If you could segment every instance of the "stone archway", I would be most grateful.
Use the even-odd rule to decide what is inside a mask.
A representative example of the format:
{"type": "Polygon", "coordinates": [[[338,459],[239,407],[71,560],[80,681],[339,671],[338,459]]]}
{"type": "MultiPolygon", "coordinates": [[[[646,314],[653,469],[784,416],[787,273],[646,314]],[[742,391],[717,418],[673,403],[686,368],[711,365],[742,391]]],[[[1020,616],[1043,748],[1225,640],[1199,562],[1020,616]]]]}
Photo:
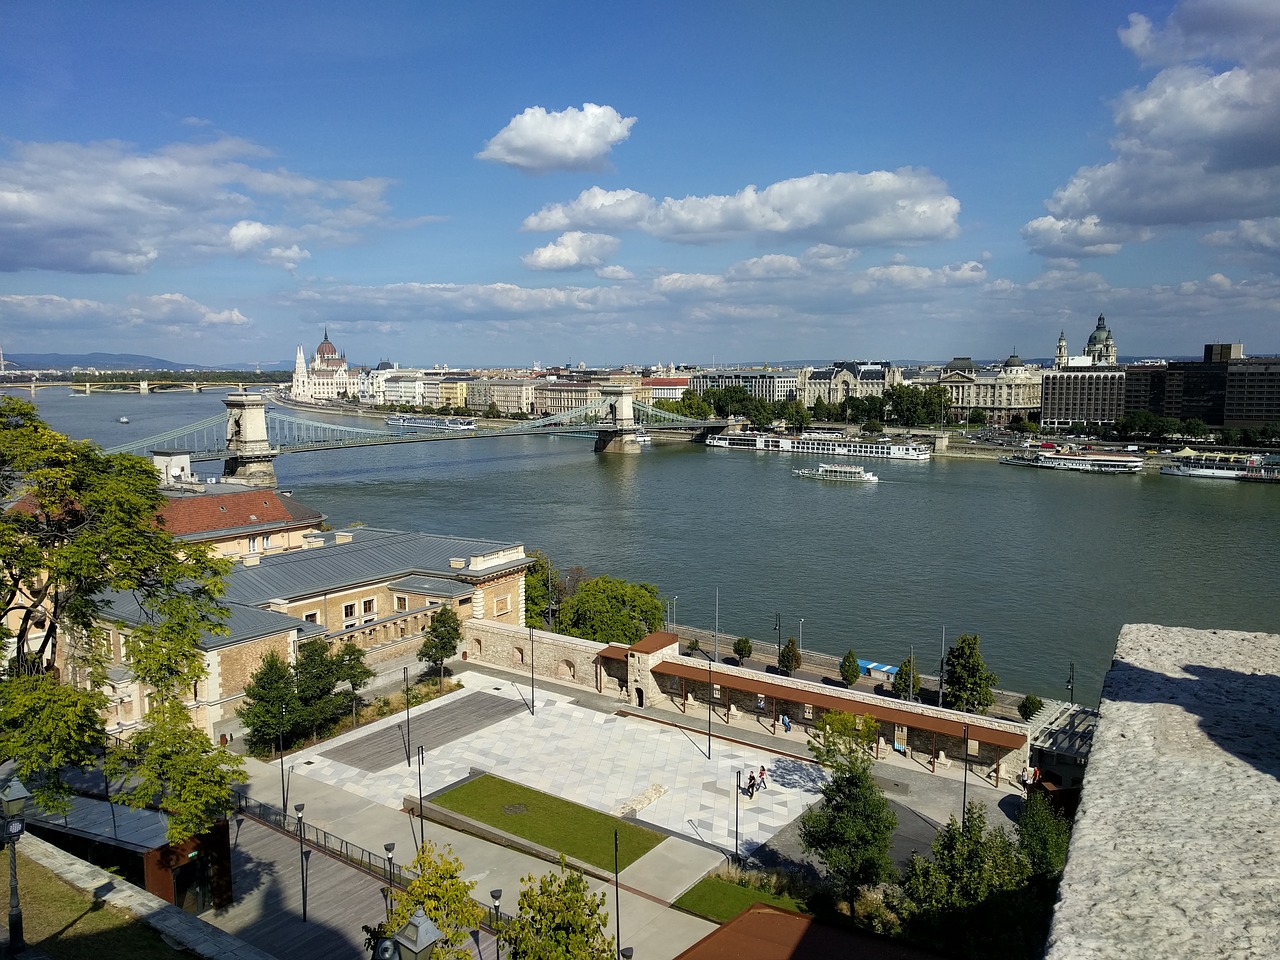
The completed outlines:
{"type": "Polygon", "coordinates": [[[513,666],[523,666],[525,662],[525,657],[523,648],[519,647],[513,647],[511,657],[513,666]]]}
{"type": "Polygon", "coordinates": [[[566,679],[572,681],[576,679],[575,670],[575,666],[571,660],[566,659],[558,662],[556,669],[556,675],[558,679],[566,679]]]}

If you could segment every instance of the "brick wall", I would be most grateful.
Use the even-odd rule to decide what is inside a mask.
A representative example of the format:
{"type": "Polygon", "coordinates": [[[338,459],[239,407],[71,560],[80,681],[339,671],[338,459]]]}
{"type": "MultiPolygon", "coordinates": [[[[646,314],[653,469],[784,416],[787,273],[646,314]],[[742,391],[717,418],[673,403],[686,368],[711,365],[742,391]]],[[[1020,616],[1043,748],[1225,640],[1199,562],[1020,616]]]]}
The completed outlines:
{"type": "MultiPolygon", "coordinates": [[[[532,650],[534,675],[576,684],[596,690],[601,689],[597,673],[597,660],[601,645],[595,642],[534,630],[532,650]]],[[[530,629],[495,621],[471,619],[463,622],[463,647],[469,660],[501,667],[528,671],[530,664],[530,629]]]]}

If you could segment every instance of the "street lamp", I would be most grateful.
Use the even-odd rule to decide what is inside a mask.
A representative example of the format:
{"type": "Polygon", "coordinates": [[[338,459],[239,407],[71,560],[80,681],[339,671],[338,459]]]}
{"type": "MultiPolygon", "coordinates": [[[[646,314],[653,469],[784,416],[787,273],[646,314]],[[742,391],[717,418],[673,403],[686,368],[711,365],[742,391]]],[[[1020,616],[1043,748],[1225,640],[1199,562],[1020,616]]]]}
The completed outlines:
{"type": "Polygon", "coordinates": [[[501,919],[500,907],[502,894],[503,892],[501,888],[497,888],[490,891],[490,896],[492,900],[494,919],[494,928],[501,919]]]}
{"type": "Polygon", "coordinates": [[[803,628],[804,618],[799,618],[798,643],[797,642],[798,652],[803,653],[803,628]]]}
{"type": "Polygon", "coordinates": [[[306,859],[304,840],[304,830],[303,815],[305,804],[301,802],[294,804],[296,816],[296,823],[299,840],[300,872],[302,899],[302,921],[307,923],[307,882],[306,859]]]}
{"type": "Polygon", "coordinates": [[[18,891],[16,856],[16,845],[25,830],[25,820],[22,815],[25,803],[32,796],[19,779],[11,776],[0,790],[0,806],[4,812],[3,835],[10,848],[10,893],[8,923],[10,955],[22,954],[26,949],[23,927],[23,920],[18,891]]]}
{"type": "Polygon", "coordinates": [[[388,882],[387,891],[387,913],[389,922],[394,903],[394,886],[392,880],[392,875],[394,858],[393,855],[395,847],[395,842],[388,842],[383,845],[387,860],[387,878],[388,882]]]}
{"type": "Polygon", "coordinates": [[[435,945],[443,938],[443,934],[435,924],[425,915],[423,907],[419,905],[412,916],[400,930],[392,938],[398,949],[399,960],[428,960],[432,955],[435,945]]]}

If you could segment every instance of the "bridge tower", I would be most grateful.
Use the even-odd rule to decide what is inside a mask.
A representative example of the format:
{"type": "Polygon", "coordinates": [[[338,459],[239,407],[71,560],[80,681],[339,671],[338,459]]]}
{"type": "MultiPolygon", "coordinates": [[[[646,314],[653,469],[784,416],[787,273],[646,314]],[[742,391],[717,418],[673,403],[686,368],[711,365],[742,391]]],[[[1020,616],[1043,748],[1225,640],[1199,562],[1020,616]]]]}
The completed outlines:
{"type": "Polygon", "coordinates": [[[262,487],[275,487],[277,480],[272,462],[279,451],[271,448],[268,437],[265,412],[265,397],[260,394],[242,392],[229,394],[223,401],[228,410],[227,443],[227,455],[224,461],[223,478],[225,482],[262,487]]]}
{"type": "Polygon", "coordinates": [[[600,388],[602,398],[608,405],[608,412],[598,425],[598,433],[594,448],[596,453],[633,453],[639,451],[640,446],[635,439],[636,426],[634,416],[634,389],[630,385],[616,384],[603,384],[600,388]]]}

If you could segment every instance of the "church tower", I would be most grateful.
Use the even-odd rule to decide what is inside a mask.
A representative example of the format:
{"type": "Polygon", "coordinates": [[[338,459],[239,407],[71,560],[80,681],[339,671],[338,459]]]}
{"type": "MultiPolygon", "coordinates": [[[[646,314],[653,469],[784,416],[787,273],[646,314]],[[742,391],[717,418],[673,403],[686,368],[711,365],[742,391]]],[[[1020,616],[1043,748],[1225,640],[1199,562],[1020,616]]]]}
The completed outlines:
{"type": "Polygon", "coordinates": [[[308,369],[306,359],[301,344],[297,348],[291,388],[291,396],[295,399],[309,399],[308,384],[308,369]]]}
{"type": "Polygon", "coordinates": [[[1056,349],[1054,369],[1061,370],[1067,368],[1068,356],[1068,349],[1064,331],[1062,331],[1058,340],[1056,349]]]}

